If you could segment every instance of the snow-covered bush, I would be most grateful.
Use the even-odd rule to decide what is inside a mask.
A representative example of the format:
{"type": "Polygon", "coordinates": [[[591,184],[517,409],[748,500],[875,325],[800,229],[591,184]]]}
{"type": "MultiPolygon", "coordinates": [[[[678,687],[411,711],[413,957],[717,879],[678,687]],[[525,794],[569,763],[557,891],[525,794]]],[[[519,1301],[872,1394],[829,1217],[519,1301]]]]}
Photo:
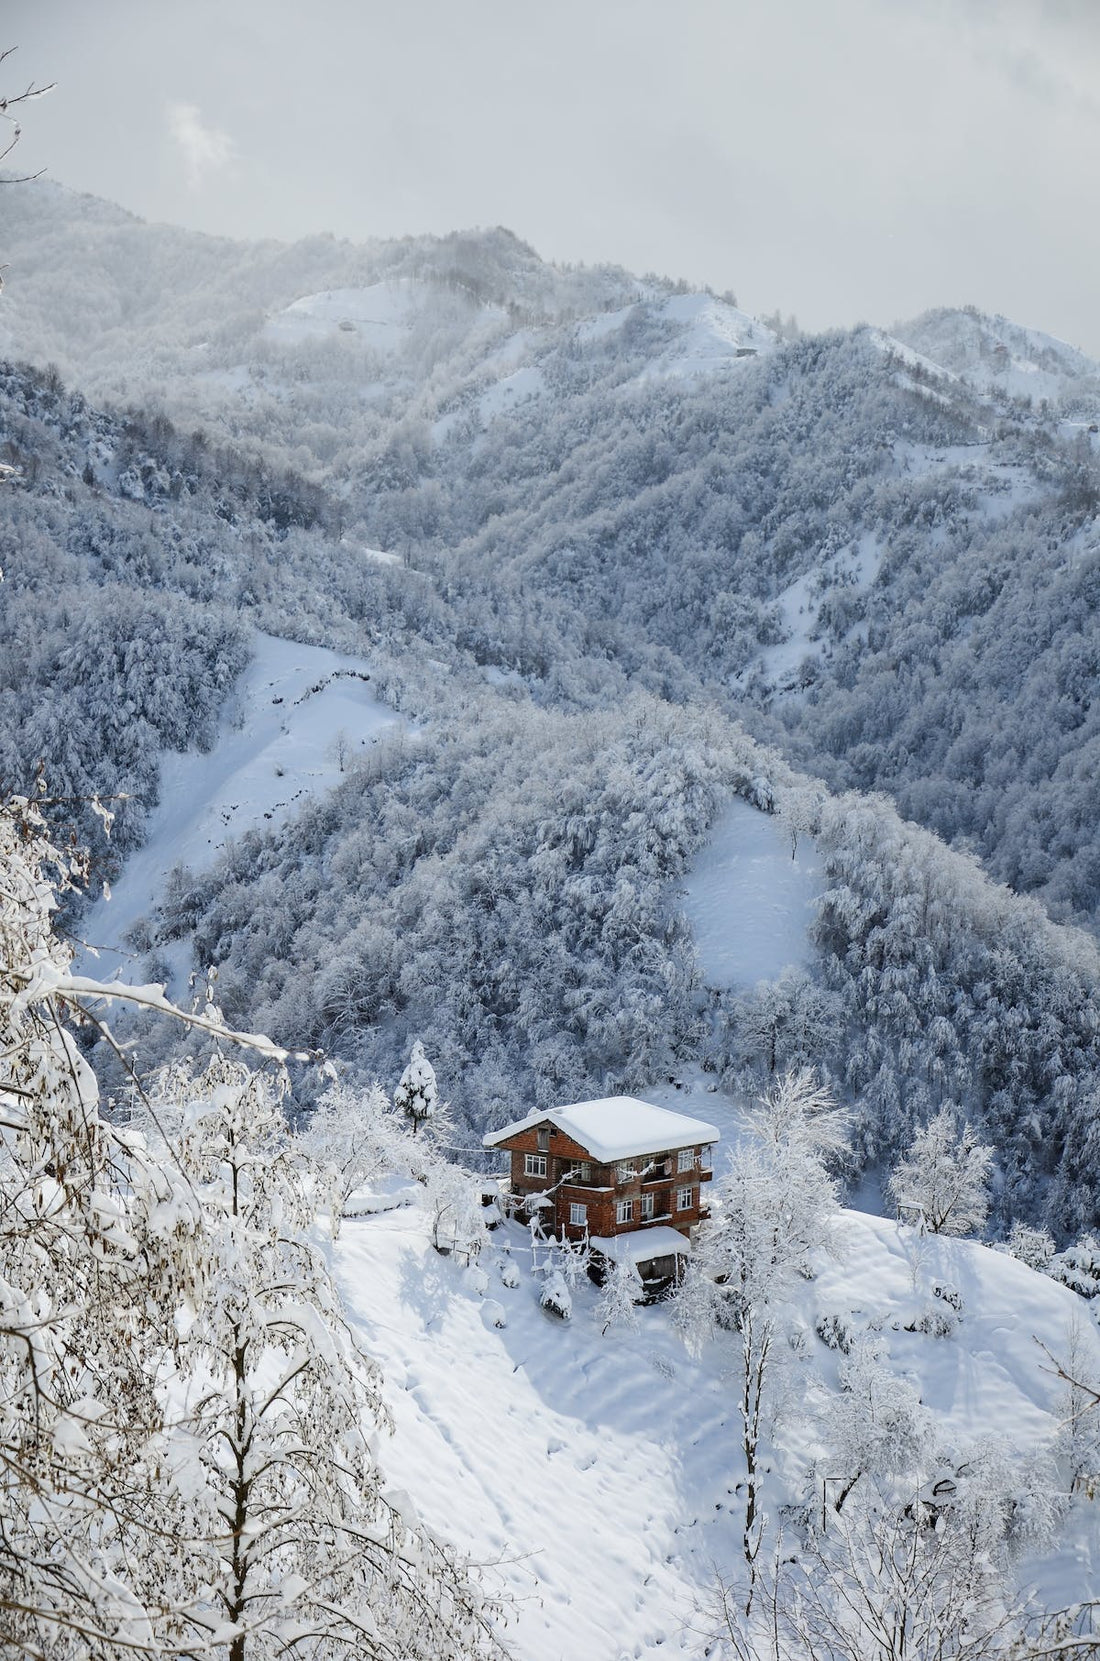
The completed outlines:
{"type": "Polygon", "coordinates": [[[1051,1276],[1087,1299],[1093,1299],[1100,1295],[1100,1242],[1091,1234],[1084,1234],[1076,1244],[1051,1257],[1047,1270],[1051,1276]]]}
{"type": "Polygon", "coordinates": [[[857,1337],[857,1330],[853,1328],[848,1317],[834,1312],[827,1312],[819,1316],[814,1324],[815,1333],[829,1349],[838,1351],[844,1355],[850,1354],[857,1337]]]}
{"type": "Polygon", "coordinates": [[[296,1144],[321,1174],[322,1182],[329,1195],[333,1231],[337,1234],[344,1207],[355,1191],[384,1173],[408,1170],[411,1153],[405,1128],[378,1085],[358,1089],[341,1082],[333,1082],[320,1098],[308,1122],[297,1132],[296,1144]]]}
{"type": "Polygon", "coordinates": [[[939,1339],[952,1337],[958,1328],[958,1317],[951,1308],[938,1303],[930,1302],[924,1306],[914,1319],[905,1325],[905,1330],[939,1339]]]}
{"type": "Polygon", "coordinates": [[[427,1172],[426,1183],[433,1220],[432,1241],[437,1251],[447,1254],[453,1253],[466,1262],[475,1262],[488,1242],[485,1208],[481,1205],[480,1181],[470,1173],[442,1159],[433,1159],[427,1172]]]}
{"type": "Polygon", "coordinates": [[[539,1296],[540,1306],[549,1313],[563,1320],[570,1320],[572,1313],[572,1295],[560,1270],[551,1269],[547,1274],[539,1296]]]}
{"type": "Polygon", "coordinates": [[[1013,1223],[1005,1243],[1007,1252],[1029,1267],[1040,1272],[1048,1271],[1055,1252],[1055,1241],[1047,1230],[1030,1226],[1018,1221],[1013,1223]]]}

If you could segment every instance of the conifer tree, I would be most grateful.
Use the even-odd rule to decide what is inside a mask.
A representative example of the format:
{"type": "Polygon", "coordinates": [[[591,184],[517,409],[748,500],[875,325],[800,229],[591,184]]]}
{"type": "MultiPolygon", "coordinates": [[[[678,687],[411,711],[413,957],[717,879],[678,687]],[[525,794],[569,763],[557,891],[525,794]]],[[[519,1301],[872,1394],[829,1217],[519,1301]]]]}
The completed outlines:
{"type": "Polygon", "coordinates": [[[434,1070],[427,1059],[422,1042],[418,1040],[413,1044],[411,1055],[394,1095],[394,1108],[408,1116],[414,1135],[436,1112],[438,1107],[438,1089],[434,1070]]]}

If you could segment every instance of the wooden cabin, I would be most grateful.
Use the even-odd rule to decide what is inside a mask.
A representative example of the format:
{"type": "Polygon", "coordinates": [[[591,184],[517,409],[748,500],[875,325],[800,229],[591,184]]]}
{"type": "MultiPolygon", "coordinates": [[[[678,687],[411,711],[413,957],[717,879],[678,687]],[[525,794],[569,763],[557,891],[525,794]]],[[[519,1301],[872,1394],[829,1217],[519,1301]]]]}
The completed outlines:
{"type": "Polygon", "coordinates": [[[632,1097],[615,1097],[538,1111],[483,1137],[484,1145],[511,1155],[510,1189],[514,1200],[529,1210],[540,1209],[545,1232],[574,1241],[586,1240],[608,1261],[628,1256],[637,1266],[644,1282],[679,1277],[682,1257],[690,1252],[690,1229],[709,1214],[703,1192],[712,1175],[710,1149],[720,1134],[715,1126],[632,1097]]]}

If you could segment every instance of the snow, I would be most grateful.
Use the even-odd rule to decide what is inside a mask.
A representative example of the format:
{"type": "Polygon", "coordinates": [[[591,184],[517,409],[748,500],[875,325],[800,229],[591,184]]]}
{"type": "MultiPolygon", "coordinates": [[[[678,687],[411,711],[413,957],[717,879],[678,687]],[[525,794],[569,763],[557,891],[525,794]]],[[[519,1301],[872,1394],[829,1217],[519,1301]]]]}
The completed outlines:
{"type": "Polygon", "coordinates": [[[1100,398],[1100,366],[1066,342],[1044,332],[1018,324],[998,314],[984,314],[969,310],[940,309],[925,314],[909,323],[895,326],[895,333],[927,359],[983,392],[1041,400],[1083,395],[1100,398]]]}
{"type": "Polygon", "coordinates": [[[393,552],[357,545],[348,544],[344,538],[344,544],[361,557],[375,563],[390,566],[399,566],[403,563],[401,555],[393,552]]]}
{"type": "Polygon", "coordinates": [[[955,382],[959,378],[954,372],[920,353],[900,340],[877,328],[872,328],[867,331],[872,344],[880,351],[897,359],[908,367],[918,369],[938,379],[955,382]]]}
{"type": "MultiPolygon", "coordinates": [[[[502,413],[509,413],[520,405],[538,397],[546,390],[546,380],[543,371],[535,365],[524,365],[501,376],[486,387],[470,402],[449,410],[436,418],[431,427],[433,439],[436,443],[442,442],[457,424],[475,414],[482,427],[502,413]]],[[[501,359],[501,367],[507,363],[508,359],[501,359]]]]}
{"type": "MultiPolygon", "coordinates": [[[[952,1431],[974,1435],[992,1432],[1008,1434],[1020,1447],[1049,1441],[1055,1430],[1059,1382],[1050,1375],[1040,1344],[1056,1355],[1066,1355],[1073,1323],[1088,1321],[1088,1307],[1079,1296],[1007,1255],[967,1240],[953,1240],[862,1213],[844,1212],[838,1220],[841,1252],[835,1261],[824,1260],[812,1293],[815,1310],[841,1310],[855,1317],[854,1326],[882,1318],[892,1363],[916,1383],[922,1399],[952,1431]],[[961,1296],[962,1316],[956,1340],[938,1340],[905,1329],[933,1297],[936,1284],[961,1296]]],[[[1100,1360],[1100,1334],[1090,1322],[1086,1336],[1092,1365],[1100,1360]]]]}
{"type": "Polygon", "coordinates": [[[709,985],[729,989],[750,987],[763,980],[774,980],[788,967],[808,967],[815,955],[808,932],[815,915],[815,900],[821,890],[822,877],[812,839],[801,835],[792,860],[789,835],[781,821],[738,798],[731,802],[716,824],[711,840],[696,856],[682,893],[683,909],[694,933],[696,950],[709,985]]]}
{"type": "Polygon", "coordinates": [[[590,1244],[604,1256],[616,1262],[626,1261],[636,1264],[667,1255],[691,1255],[691,1242],[676,1229],[665,1225],[658,1225],[648,1229],[629,1231],[610,1237],[592,1237],[590,1244]]]}
{"type": "MultiPolygon", "coordinates": [[[[531,1272],[528,1232],[513,1223],[498,1229],[482,1258],[492,1297],[480,1297],[460,1267],[430,1250],[427,1214],[410,1209],[346,1223],[333,1251],[336,1275],[353,1321],[380,1368],[397,1432],[381,1452],[389,1481],[407,1490],[425,1520],[485,1564],[516,1600],[506,1635],[518,1661],[691,1654],[689,1626],[718,1566],[736,1565],[741,1521],[736,1386],[720,1341],[693,1361],[672,1332],[670,1304],[639,1309],[639,1331],[599,1330],[596,1289],[583,1279],[572,1290],[572,1321],[549,1321],[537,1304],[543,1280],[531,1272]]],[[[827,1312],[879,1330],[891,1369],[913,1380],[946,1435],[960,1447],[991,1432],[1007,1434],[1019,1454],[1049,1444],[1061,1421],[1060,1389],[1035,1339],[1064,1356],[1074,1318],[1080,1318],[1091,1364],[1100,1365],[1100,1338],[1077,1296],[1010,1258],[974,1244],[920,1236],[891,1222],[841,1212],[836,1219],[838,1258],[824,1258],[799,1294],[794,1316],[806,1336],[805,1350],[776,1363],[790,1369],[789,1408],[767,1456],[777,1464],[770,1502],[799,1496],[807,1462],[818,1451],[811,1413],[836,1387],[839,1356],[815,1336],[814,1323],[827,1312]],[[904,1330],[938,1283],[961,1293],[963,1319],[947,1339],[904,1330]]],[[[1065,1544],[1042,1568],[1049,1607],[1100,1591],[1100,1555],[1092,1512],[1083,1504],[1068,1520],[1065,1544]]]]}
{"type": "Polygon", "coordinates": [[[524,366],[498,380],[477,399],[477,407],[483,421],[488,421],[498,414],[541,394],[547,385],[542,370],[534,366],[524,366]]]}
{"type": "MultiPolygon", "coordinates": [[[[223,716],[215,746],[208,752],[165,752],[161,758],[160,800],[149,816],[147,841],[131,855],[109,898],[100,899],[84,918],[83,936],[102,958],[98,968],[119,966],[132,955],[123,945],[124,935],[162,893],[166,874],[179,863],[201,871],[232,839],[251,829],[277,828],[302,801],[337,784],[341,771],[333,741],[339,734],[350,759],[395,726],[398,718],[370,691],[368,666],[364,661],[325,649],[256,634],[254,655],[223,716]]],[[[89,952],[81,962],[89,968],[93,959],[89,952]]]]}
{"type": "Polygon", "coordinates": [[[421,286],[409,278],[380,282],[363,288],[340,288],[304,296],[268,319],[261,332],[263,337],[290,346],[344,334],[351,340],[363,341],[376,351],[387,354],[400,350],[421,297],[421,286]]]}
{"type": "Polygon", "coordinates": [[[713,1125],[632,1097],[620,1096],[568,1105],[547,1111],[533,1110],[527,1116],[483,1137],[485,1147],[496,1147],[519,1132],[534,1125],[550,1122],[585,1148],[598,1163],[610,1163],[651,1152],[717,1141],[720,1131],[713,1125]]]}
{"type": "Polygon", "coordinates": [[[632,305],[595,315],[582,321],[577,325],[576,339],[583,344],[603,339],[620,329],[636,309],[632,305]]]}
{"type": "Polygon", "coordinates": [[[707,293],[670,296],[657,310],[660,316],[682,327],[679,337],[667,351],[657,357],[638,378],[639,384],[654,380],[679,377],[688,378],[725,371],[747,358],[768,352],[776,346],[773,331],[752,317],[707,293]]]}
{"type": "MultiPolygon", "coordinates": [[[[776,343],[774,332],[756,318],[705,292],[661,297],[647,296],[641,301],[657,316],[678,326],[679,332],[674,342],[637,377],[635,384],[676,377],[688,378],[725,371],[740,361],[772,350],[776,343]]],[[[576,338],[581,345],[602,341],[622,327],[639,308],[630,306],[586,318],[576,326],[576,338]]]]}

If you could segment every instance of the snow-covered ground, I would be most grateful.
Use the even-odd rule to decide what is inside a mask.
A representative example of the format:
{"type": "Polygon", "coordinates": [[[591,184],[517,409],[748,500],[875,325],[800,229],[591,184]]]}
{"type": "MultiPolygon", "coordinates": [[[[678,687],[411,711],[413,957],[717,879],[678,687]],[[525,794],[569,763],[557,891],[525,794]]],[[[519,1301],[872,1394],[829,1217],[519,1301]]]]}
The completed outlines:
{"type": "Polygon", "coordinates": [[[385,355],[401,349],[417,307],[423,302],[423,286],[409,279],[380,282],[363,288],[341,288],[304,296],[268,319],[262,330],[263,337],[287,346],[322,339],[343,333],[358,339],[385,355]]]}
{"type": "MultiPolygon", "coordinates": [[[[389,1480],[409,1493],[427,1521],[494,1569],[515,1600],[510,1637],[518,1661],[613,1661],[681,1653],[692,1647],[689,1629],[717,1566],[736,1566],[740,1521],[737,1404],[723,1340],[692,1361],[671,1329],[668,1304],[641,1310],[638,1333],[601,1332],[595,1316],[596,1291],[583,1280],[574,1291],[573,1320],[567,1325],[541,1311],[526,1230],[511,1223],[498,1230],[482,1263],[489,1282],[430,1249],[426,1214],[406,1208],[347,1222],[334,1250],[336,1274],[352,1317],[382,1371],[397,1433],[382,1453],[389,1480]],[[507,1262],[520,1270],[514,1289],[501,1278],[507,1262]]],[[[1081,1324],[1089,1363],[1100,1367],[1100,1337],[1076,1295],[1007,1257],[971,1243],[927,1238],[881,1219],[839,1213],[836,1260],[823,1258],[793,1314],[805,1344],[784,1351],[789,1406],[767,1454],[777,1467],[772,1501],[802,1497],[806,1461],[819,1450],[803,1409],[816,1410],[835,1386],[839,1357],[815,1333],[821,1316],[837,1315],[855,1330],[877,1327],[892,1367],[915,1383],[944,1435],[960,1450],[978,1438],[1005,1433],[1017,1455],[1051,1443],[1061,1419],[1061,1391],[1035,1339],[1065,1356],[1075,1321],[1081,1324]],[[952,1336],[938,1338],[905,1329],[934,1298],[935,1284],[959,1293],[964,1313],[952,1336]]],[[[1100,1592],[1100,1555],[1094,1509],[1081,1501],[1066,1523],[1066,1544],[1041,1570],[1044,1595],[1054,1604],[1100,1592]]]]}
{"type": "Polygon", "coordinates": [[[1100,388],[1100,366],[1068,343],[1041,330],[1025,327],[999,314],[983,314],[971,309],[941,309],[932,311],[894,329],[894,334],[937,365],[982,391],[1038,400],[1083,395],[1095,396],[1100,388]]]}
{"type": "Polygon", "coordinates": [[[785,968],[807,965],[814,956],[808,935],[821,880],[814,847],[809,837],[800,837],[793,860],[789,835],[781,822],[739,798],[730,803],[717,822],[710,841],[696,857],[683,891],[683,908],[694,933],[697,952],[708,983],[721,988],[748,988],[763,980],[774,980],[785,968]]]}
{"type": "Polygon", "coordinates": [[[106,978],[131,958],[123,937],[163,891],[165,875],[179,863],[201,871],[229,841],[249,829],[278,826],[306,797],[332,787],[355,756],[396,725],[398,718],[372,694],[369,665],[360,660],[325,649],[256,634],[253,658],[235,689],[211,751],[161,754],[160,800],[149,818],[146,844],[130,857],[109,899],[101,899],[83,919],[82,936],[99,954],[98,961],[86,951],[78,968],[106,978]]]}

